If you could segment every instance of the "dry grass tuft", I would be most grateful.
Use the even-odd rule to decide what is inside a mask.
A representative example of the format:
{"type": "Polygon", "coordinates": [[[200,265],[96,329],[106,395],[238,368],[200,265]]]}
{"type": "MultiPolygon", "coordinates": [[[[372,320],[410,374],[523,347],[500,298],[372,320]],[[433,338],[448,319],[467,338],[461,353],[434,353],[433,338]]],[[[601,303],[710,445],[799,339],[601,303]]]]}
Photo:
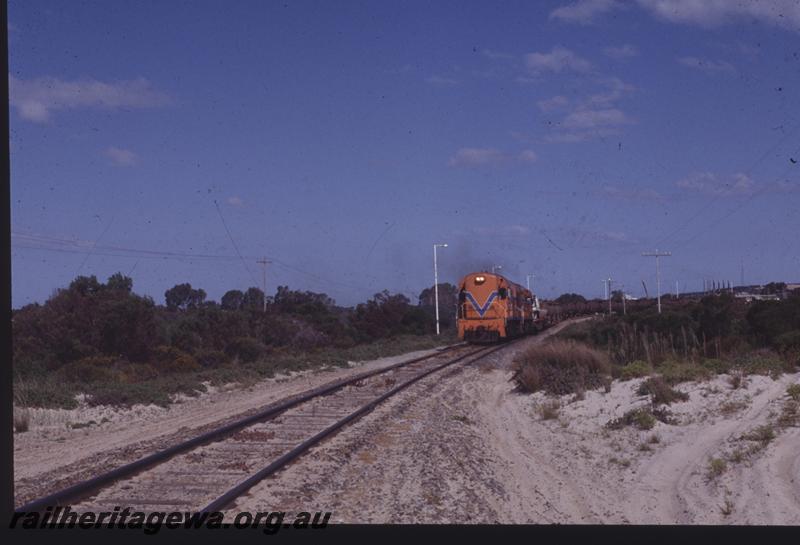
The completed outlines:
{"type": "Polygon", "coordinates": [[[738,412],[746,408],[749,404],[745,401],[726,401],[720,405],[719,409],[720,413],[724,416],[729,416],[738,412]]]}
{"type": "Polygon", "coordinates": [[[518,390],[529,393],[543,391],[555,395],[568,394],[609,385],[611,367],[606,354],[583,344],[572,341],[554,340],[554,341],[532,347],[520,354],[514,361],[512,380],[516,383],[518,390]]]}
{"type": "Polygon", "coordinates": [[[669,404],[678,401],[688,401],[689,395],[671,388],[663,378],[658,376],[652,377],[642,382],[637,391],[638,395],[650,395],[652,399],[652,404],[669,404]]]}
{"type": "Polygon", "coordinates": [[[709,480],[713,480],[723,474],[727,469],[727,464],[725,460],[721,458],[710,458],[709,464],[707,472],[707,476],[709,480]]]}
{"type": "Polygon", "coordinates": [[[560,402],[557,400],[549,400],[544,402],[537,407],[537,411],[539,415],[542,420],[549,420],[554,419],[558,417],[560,412],[561,406],[560,402]]]}
{"type": "Polygon", "coordinates": [[[30,422],[30,410],[27,408],[14,408],[13,420],[14,432],[19,433],[27,432],[29,430],[30,422]]]}

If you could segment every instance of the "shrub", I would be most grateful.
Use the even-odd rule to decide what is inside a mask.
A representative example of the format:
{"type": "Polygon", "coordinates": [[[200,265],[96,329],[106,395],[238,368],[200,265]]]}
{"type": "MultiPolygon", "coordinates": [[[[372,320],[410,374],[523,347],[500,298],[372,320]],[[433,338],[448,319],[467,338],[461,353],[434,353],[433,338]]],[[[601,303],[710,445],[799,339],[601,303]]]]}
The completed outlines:
{"type": "Polygon", "coordinates": [[[711,378],[712,374],[708,369],[699,365],[686,362],[681,362],[667,361],[657,368],[663,378],[669,385],[673,385],[684,382],[691,381],[699,381],[711,378]]]}
{"type": "Polygon", "coordinates": [[[653,369],[647,362],[640,360],[636,360],[623,366],[620,371],[620,379],[624,381],[636,378],[639,378],[647,376],[652,373],[653,369]]]}
{"type": "Polygon", "coordinates": [[[800,330],[793,331],[787,332],[776,337],[774,344],[781,350],[787,350],[800,348],[800,330]]]}
{"type": "Polygon", "coordinates": [[[246,363],[256,361],[264,352],[264,346],[253,338],[247,337],[239,337],[232,340],[226,347],[225,352],[232,357],[235,357],[246,363]]]}
{"type": "Polygon", "coordinates": [[[783,406],[781,414],[777,420],[777,424],[782,427],[789,427],[796,426],[800,417],[800,407],[797,400],[789,400],[783,406]]]}
{"type": "Polygon", "coordinates": [[[800,384],[796,383],[787,387],[787,395],[795,401],[800,401],[800,384]]]}
{"type": "Polygon", "coordinates": [[[164,369],[166,372],[185,373],[199,370],[200,366],[194,358],[188,354],[182,354],[167,365],[164,369]]]}
{"type": "Polygon", "coordinates": [[[711,480],[715,479],[721,475],[725,472],[727,468],[727,464],[724,459],[720,458],[710,458],[707,474],[707,477],[711,480]]]}
{"type": "Polygon", "coordinates": [[[742,436],[742,438],[751,441],[755,441],[761,443],[764,447],[771,442],[775,437],[775,433],[773,427],[767,424],[755,428],[742,436]]]}
{"type": "Polygon", "coordinates": [[[709,358],[701,360],[700,365],[710,371],[714,374],[721,374],[728,373],[732,367],[732,363],[728,360],[712,359],[709,358]]]}
{"type": "Polygon", "coordinates": [[[689,397],[688,393],[681,392],[674,389],[669,386],[662,377],[652,377],[642,382],[637,391],[637,395],[648,395],[652,396],[652,402],[654,405],[659,404],[669,404],[678,401],[687,401],[689,397]]]}
{"type": "Polygon", "coordinates": [[[75,396],[75,385],[57,380],[52,374],[36,380],[16,380],[13,386],[15,401],[18,406],[25,407],[57,408],[72,409],[78,406],[75,396]]]}
{"type": "Polygon", "coordinates": [[[772,352],[768,350],[757,350],[744,355],[737,359],[736,364],[746,374],[768,375],[775,379],[785,372],[792,372],[794,367],[791,363],[772,352]]]}
{"type": "Polygon", "coordinates": [[[216,350],[204,350],[197,353],[195,357],[198,363],[205,368],[213,368],[222,366],[228,362],[229,358],[224,352],[216,350]]]}
{"type": "Polygon", "coordinates": [[[159,376],[158,370],[150,364],[128,364],[122,371],[122,375],[123,381],[129,383],[147,381],[155,378],[159,376]]]}
{"type": "Polygon", "coordinates": [[[550,400],[544,402],[537,407],[537,411],[539,414],[542,420],[547,420],[554,419],[558,417],[561,406],[558,400],[550,400]]]}
{"type": "Polygon", "coordinates": [[[655,426],[656,418],[650,409],[644,407],[633,409],[626,412],[622,417],[609,421],[604,427],[614,430],[622,429],[623,427],[632,425],[642,430],[647,430],[651,429],[655,426]]]}
{"type": "Polygon", "coordinates": [[[179,373],[184,373],[199,370],[200,366],[194,358],[190,355],[177,348],[169,346],[159,346],[154,351],[157,367],[160,374],[179,373]]]}
{"type": "Polygon", "coordinates": [[[747,407],[747,402],[741,401],[728,401],[721,404],[719,408],[721,415],[727,416],[731,415],[747,407]]]}
{"type": "Polygon", "coordinates": [[[735,370],[728,376],[728,381],[732,389],[738,389],[743,386],[744,381],[744,377],[743,373],[739,370],[735,370]]]}
{"type": "Polygon", "coordinates": [[[89,384],[116,380],[120,376],[113,369],[115,362],[114,358],[98,356],[92,356],[64,365],[58,372],[69,381],[75,383],[89,384]]]}
{"type": "Polygon", "coordinates": [[[523,352],[514,360],[512,380],[516,383],[518,390],[525,392],[534,392],[542,390],[550,394],[561,395],[604,386],[607,382],[611,367],[605,354],[588,346],[570,341],[557,340],[544,344],[534,346],[523,352]]]}
{"type": "Polygon", "coordinates": [[[159,389],[151,383],[137,383],[133,384],[115,383],[105,383],[107,384],[98,385],[88,397],[87,401],[91,406],[108,405],[113,405],[127,407],[137,403],[148,404],[152,403],[163,407],[168,405],[169,401],[168,393],[159,389]]]}
{"type": "Polygon", "coordinates": [[[15,433],[21,433],[25,432],[29,430],[30,420],[30,410],[27,408],[15,408],[13,412],[13,425],[15,433]]]}

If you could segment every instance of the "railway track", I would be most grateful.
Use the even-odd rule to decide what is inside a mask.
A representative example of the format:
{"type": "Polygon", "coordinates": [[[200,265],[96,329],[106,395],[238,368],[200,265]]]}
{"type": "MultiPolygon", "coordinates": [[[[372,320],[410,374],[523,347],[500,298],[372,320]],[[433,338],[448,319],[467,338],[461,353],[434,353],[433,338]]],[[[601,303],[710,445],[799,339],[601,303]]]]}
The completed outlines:
{"type": "Polygon", "coordinates": [[[378,405],[420,380],[448,366],[463,362],[471,363],[510,345],[504,345],[479,348],[457,345],[430,355],[410,360],[334,382],[272,404],[258,413],[223,426],[47,496],[31,501],[17,508],[18,512],[44,511],[49,506],[70,505],[74,511],[110,511],[117,506],[126,506],[140,511],[219,512],[259,482],[273,474],[343,427],[370,412],[378,405]]]}

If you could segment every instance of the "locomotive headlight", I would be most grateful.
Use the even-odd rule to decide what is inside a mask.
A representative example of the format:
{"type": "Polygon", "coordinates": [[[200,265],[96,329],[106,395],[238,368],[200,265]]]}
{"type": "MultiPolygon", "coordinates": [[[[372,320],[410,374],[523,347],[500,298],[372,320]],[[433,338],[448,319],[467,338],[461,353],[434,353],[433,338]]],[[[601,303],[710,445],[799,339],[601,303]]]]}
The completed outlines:
{"type": "Polygon", "coordinates": [[[474,280],[476,285],[477,285],[481,284],[485,282],[485,277],[483,276],[476,276],[474,280]]]}

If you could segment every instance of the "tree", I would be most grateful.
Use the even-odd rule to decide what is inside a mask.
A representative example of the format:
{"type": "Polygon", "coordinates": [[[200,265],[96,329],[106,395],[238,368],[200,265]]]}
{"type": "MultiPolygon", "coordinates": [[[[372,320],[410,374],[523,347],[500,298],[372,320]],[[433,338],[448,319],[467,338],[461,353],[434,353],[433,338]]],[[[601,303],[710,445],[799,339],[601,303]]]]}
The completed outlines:
{"type": "Polygon", "coordinates": [[[193,289],[189,283],[185,283],[176,285],[165,292],[165,300],[167,308],[171,310],[184,310],[188,308],[196,308],[205,300],[206,294],[204,290],[200,289],[193,289]]]}
{"type": "MultiPolygon", "coordinates": [[[[456,314],[458,306],[458,288],[450,283],[439,283],[438,288],[440,323],[442,327],[447,328],[454,324],[454,318],[456,314]]],[[[419,306],[431,317],[435,317],[435,288],[432,286],[423,290],[418,296],[419,306]]]]}
{"type": "Polygon", "coordinates": [[[412,307],[408,298],[401,294],[391,295],[388,290],[384,290],[365,303],[359,304],[351,318],[351,323],[363,340],[369,340],[386,337],[397,334],[410,333],[416,333],[426,330],[430,331],[430,320],[424,312],[418,307],[412,307]]]}
{"type": "Polygon", "coordinates": [[[555,302],[561,304],[565,304],[586,303],[586,299],[582,296],[578,294],[572,293],[564,293],[554,300],[555,302]]]}
{"type": "Polygon", "coordinates": [[[244,294],[242,291],[234,289],[228,291],[222,296],[221,301],[221,308],[228,310],[236,310],[241,309],[244,298],[244,294]]]}
{"type": "Polygon", "coordinates": [[[263,310],[265,293],[260,289],[255,287],[250,287],[244,294],[242,301],[241,308],[253,310],[263,310]]]}
{"type": "Polygon", "coordinates": [[[106,285],[107,289],[124,291],[128,293],[132,292],[133,281],[132,278],[123,275],[120,271],[108,278],[106,285]]]}
{"type": "Polygon", "coordinates": [[[99,292],[102,288],[102,284],[99,283],[95,275],[89,277],[85,276],[78,276],[71,282],[68,289],[76,292],[82,295],[87,295],[99,292]]]}
{"type": "Polygon", "coordinates": [[[776,294],[781,295],[786,289],[786,283],[782,282],[771,282],[767,284],[762,288],[762,294],[776,294]]]}

